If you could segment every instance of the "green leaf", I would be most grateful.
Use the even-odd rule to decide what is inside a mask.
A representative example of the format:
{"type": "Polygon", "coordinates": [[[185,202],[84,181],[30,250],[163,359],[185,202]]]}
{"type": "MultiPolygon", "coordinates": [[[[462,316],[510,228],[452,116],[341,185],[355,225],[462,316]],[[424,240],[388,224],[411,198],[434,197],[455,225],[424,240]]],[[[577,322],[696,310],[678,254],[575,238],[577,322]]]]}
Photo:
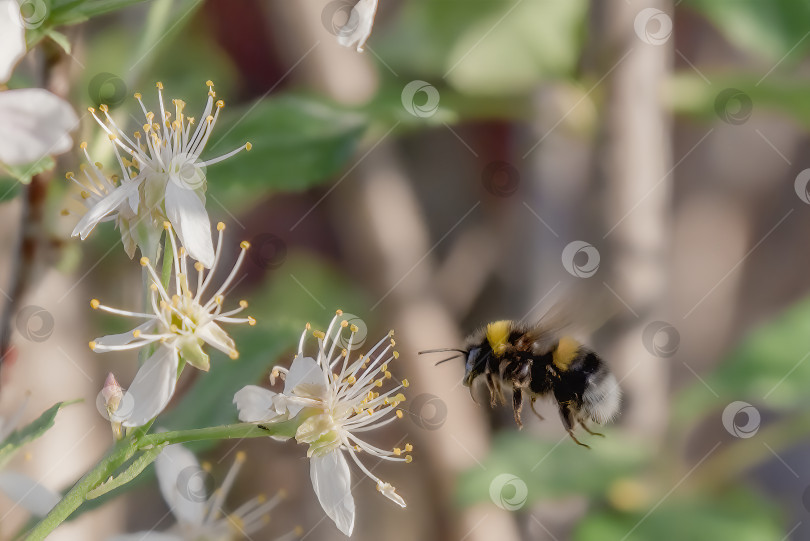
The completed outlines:
{"type": "Polygon", "coordinates": [[[86,495],[86,499],[91,500],[99,497],[111,491],[132,481],[140,475],[146,467],[156,460],[157,457],[163,449],[164,445],[160,445],[145,451],[139,456],[121,473],[114,477],[112,477],[91,490],[86,495]]]}
{"type": "Polygon", "coordinates": [[[147,0],[54,0],[47,20],[48,26],[68,25],[83,22],[93,17],[121,9],[136,4],[143,2],[147,0]]]}
{"type": "Polygon", "coordinates": [[[781,541],[786,539],[785,533],[776,520],[773,506],[754,494],[737,490],[720,496],[694,495],[688,498],[662,500],[663,504],[658,507],[633,513],[623,513],[616,511],[604,511],[588,512],[575,530],[572,539],[576,541],[600,541],[607,540],[640,541],[726,540],[745,541],[781,541]]]}
{"type": "Polygon", "coordinates": [[[514,496],[515,485],[510,483],[499,488],[495,486],[504,479],[504,474],[517,478],[516,484],[523,483],[527,489],[526,504],[537,500],[575,495],[602,495],[615,480],[638,471],[651,454],[645,445],[635,442],[629,443],[625,436],[621,437],[591,438],[591,450],[578,446],[566,436],[563,441],[555,442],[539,440],[523,433],[509,432],[497,436],[492,451],[482,465],[463,474],[458,481],[457,498],[461,505],[467,506],[491,500],[492,490],[506,498],[514,496]],[[510,485],[513,493],[505,493],[510,485]]]}
{"type": "Polygon", "coordinates": [[[387,33],[379,52],[397,73],[408,72],[434,83],[445,79],[458,90],[472,94],[511,95],[528,92],[544,79],[569,76],[576,68],[582,45],[582,31],[587,11],[587,2],[576,0],[561,2],[554,0],[533,0],[529,2],[514,0],[494,2],[490,0],[414,0],[403,5],[394,29],[387,33]]]}
{"type": "Polygon", "coordinates": [[[0,203],[14,199],[20,193],[21,183],[17,179],[5,177],[0,177],[0,203]]]}
{"type": "Polygon", "coordinates": [[[43,172],[54,168],[56,164],[52,156],[48,155],[31,164],[19,165],[13,165],[2,164],[2,168],[6,170],[9,174],[23,184],[27,184],[31,182],[33,176],[43,172]]]}
{"type": "Polygon", "coordinates": [[[328,180],[345,166],[352,156],[366,127],[366,119],[363,114],[313,99],[291,96],[263,99],[254,105],[232,111],[218,123],[215,133],[219,138],[209,144],[204,155],[207,159],[230,151],[250,141],[252,149],[210,167],[208,173],[210,193],[230,199],[237,198],[244,202],[255,203],[258,189],[264,194],[274,190],[299,191],[328,180]]]}
{"type": "Polygon", "coordinates": [[[717,368],[712,374],[704,377],[706,383],[719,397],[710,392],[702,383],[696,383],[677,396],[675,414],[681,423],[703,414],[709,409],[720,407],[737,400],[766,405],[772,409],[789,410],[810,405],[810,396],[807,392],[807,383],[810,379],[810,298],[806,298],[769,323],[750,334],[717,368]]]}
{"type": "Polygon", "coordinates": [[[791,54],[797,60],[803,57],[803,52],[810,48],[810,39],[806,39],[808,30],[807,23],[810,18],[810,4],[804,0],[686,0],[684,4],[703,14],[707,18],[724,34],[729,41],[753,54],[760,55],[773,62],[779,61],[786,55],[791,54]]]}
{"type": "Polygon", "coordinates": [[[56,415],[61,408],[76,402],[76,400],[71,402],[59,402],[44,412],[35,420],[26,426],[16,430],[9,435],[3,442],[0,442],[0,469],[4,466],[22,446],[40,437],[53,426],[56,415]]]}

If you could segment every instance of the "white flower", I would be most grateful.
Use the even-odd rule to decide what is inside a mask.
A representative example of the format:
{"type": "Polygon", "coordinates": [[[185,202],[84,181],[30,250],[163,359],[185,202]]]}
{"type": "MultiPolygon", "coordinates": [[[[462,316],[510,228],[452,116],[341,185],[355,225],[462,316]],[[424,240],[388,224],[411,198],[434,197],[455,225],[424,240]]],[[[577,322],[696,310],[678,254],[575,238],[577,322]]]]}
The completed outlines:
{"type": "MultiPolygon", "coordinates": [[[[43,517],[59,502],[60,496],[25,475],[16,472],[0,471],[0,491],[34,516],[43,517]]],[[[28,396],[22,405],[7,419],[0,418],[0,449],[3,449],[5,441],[14,431],[21,418],[28,401],[28,396]]]]}
{"type": "Polygon", "coordinates": [[[212,268],[206,273],[201,263],[195,263],[196,279],[196,292],[192,291],[186,253],[183,247],[178,247],[169,222],[163,224],[167,232],[167,242],[171,242],[173,255],[172,294],[166,288],[147,257],[140,258],[151,278],[150,313],[135,312],[117,309],[103,305],[96,299],[91,300],[91,307],[115,314],[140,318],[147,320],[129,332],[101,337],[89,343],[95,352],[119,351],[138,348],[154,343],[160,344],[138,371],[121,404],[129,405],[126,412],[117,411],[110,419],[127,427],[142,426],[161,412],[173,395],[181,360],[207,372],[211,362],[202,347],[207,344],[227,354],[234,359],[239,358],[234,342],[218,323],[247,323],[255,325],[253,317],[232,317],[247,308],[247,301],[241,300],[238,308],[223,312],[224,294],[233,281],[244,259],[249,244],[244,241],[240,244],[241,251],[232,270],[218,289],[204,300],[203,295],[210,286],[222,251],[224,224],[220,222],[217,227],[219,234],[212,268]]]}
{"type": "Polygon", "coordinates": [[[300,413],[305,416],[296,433],[296,440],[309,446],[307,456],[311,459],[310,471],[313,487],[324,510],[344,534],[351,535],[354,526],[355,506],[351,491],[351,476],[345,453],[349,455],[358,467],[375,482],[381,493],[402,507],[407,505],[391,485],[376,477],[358,458],[360,452],[385,460],[411,462],[411,444],[388,451],[371,445],[357,435],[377,428],[404,416],[398,405],[406,399],[399,390],[408,386],[407,379],[385,391],[380,390],[386,381],[393,379],[387,364],[397,358],[391,333],[378,342],[367,354],[351,361],[352,341],[358,328],[341,319],[342,312],[338,311],[326,332],[316,331],[312,333],[318,340],[319,347],[317,359],[303,356],[303,342],[309,330],[309,324],[302,335],[297,354],[289,370],[276,367],[271,378],[280,373],[285,375],[284,392],[277,393],[255,386],[248,386],[237,392],[234,399],[242,422],[272,422],[295,417],[300,413]],[[350,332],[347,342],[342,330],[348,327],[350,332]]]}
{"type": "MultiPolygon", "coordinates": [[[[50,154],[58,154],[68,151],[73,143],[68,133],[78,125],[78,119],[72,108],[66,101],[43,89],[31,88],[0,91],[0,162],[9,165],[22,165],[34,162],[50,154]]],[[[19,6],[16,0],[0,0],[0,84],[5,83],[10,77],[15,65],[26,52],[24,28],[19,6]]]]}
{"type": "Polygon", "coordinates": [[[89,201],[88,210],[71,233],[85,239],[97,224],[111,216],[119,221],[122,217],[128,222],[133,218],[127,214],[130,210],[138,215],[137,221],[160,222],[162,218],[171,222],[181,242],[191,257],[210,269],[213,264],[214,254],[209,217],[205,208],[205,194],[207,183],[204,168],[252,147],[250,142],[221,156],[204,161],[200,158],[224,104],[222,100],[216,100],[212,82],[208,80],[208,99],[199,124],[192,130],[196,120],[184,115],[185,101],[173,99],[174,115],[165,108],[162,83],[157,82],[159,109],[158,115],[146,108],[139,93],[134,94],[144,115],[143,134],[136,130],[131,138],[117,126],[105,104],[98,107],[106,121],[101,119],[93,107],[88,109],[113,143],[122,176],[119,183],[112,181],[99,191],[97,200],[89,201]]]}
{"type": "MultiPolygon", "coordinates": [[[[164,499],[178,522],[166,532],[153,531],[114,536],[108,541],[228,541],[247,538],[262,528],[269,519],[268,513],[284,498],[284,493],[280,492],[269,500],[262,495],[254,498],[243,504],[230,514],[224,514],[223,505],[245,460],[244,452],[238,453],[221,486],[208,495],[204,483],[207,476],[207,467],[201,466],[192,453],[180,444],[168,446],[162,450],[155,462],[155,467],[160,489],[164,499]]],[[[275,541],[295,539],[299,529],[281,537],[275,541]]]]}
{"type": "Polygon", "coordinates": [[[352,10],[349,19],[346,23],[340,30],[338,34],[338,40],[340,44],[347,47],[351,47],[356,43],[358,52],[362,52],[363,48],[371,33],[377,9],[378,0],[359,0],[352,10]]]}

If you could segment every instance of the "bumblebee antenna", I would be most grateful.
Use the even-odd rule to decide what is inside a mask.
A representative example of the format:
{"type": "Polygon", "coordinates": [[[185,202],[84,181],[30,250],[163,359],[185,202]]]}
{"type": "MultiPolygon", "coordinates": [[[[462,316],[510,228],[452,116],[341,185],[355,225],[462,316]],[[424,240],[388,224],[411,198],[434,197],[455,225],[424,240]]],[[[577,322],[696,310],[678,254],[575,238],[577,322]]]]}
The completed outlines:
{"type": "Polygon", "coordinates": [[[419,351],[418,354],[434,353],[441,352],[447,352],[451,351],[465,354],[468,352],[465,350],[454,348],[440,348],[438,349],[434,349],[419,351]]]}
{"type": "Polygon", "coordinates": [[[439,366],[438,365],[443,363],[460,357],[461,356],[457,354],[442,360],[435,363],[435,366],[439,366]]]}

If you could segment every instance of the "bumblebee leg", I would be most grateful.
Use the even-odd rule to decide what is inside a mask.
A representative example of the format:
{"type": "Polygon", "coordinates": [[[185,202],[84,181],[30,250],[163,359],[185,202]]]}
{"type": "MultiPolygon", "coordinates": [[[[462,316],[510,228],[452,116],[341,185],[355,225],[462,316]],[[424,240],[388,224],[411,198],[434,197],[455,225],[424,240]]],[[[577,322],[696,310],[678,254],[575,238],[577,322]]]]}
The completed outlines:
{"type": "Polygon", "coordinates": [[[492,374],[488,373],[486,376],[486,381],[487,387],[490,393],[490,404],[493,408],[497,405],[497,401],[499,394],[496,383],[492,374]]]}
{"type": "Polygon", "coordinates": [[[544,420],[544,417],[537,412],[534,405],[536,400],[536,398],[532,398],[530,404],[531,408],[534,413],[540,420],[544,420]]]}
{"type": "Polygon", "coordinates": [[[567,429],[567,431],[572,440],[579,445],[589,449],[591,448],[590,446],[579,441],[574,435],[572,430],[571,429],[567,429]]]}
{"type": "Polygon", "coordinates": [[[514,390],[513,395],[513,401],[514,417],[519,429],[523,428],[521,417],[521,413],[523,405],[523,394],[520,388],[514,390]]]}
{"type": "Polygon", "coordinates": [[[604,434],[591,431],[587,426],[583,420],[579,421],[580,425],[584,428],[585,431],[592,435],[596,436],[605,437],[604,434]]]}

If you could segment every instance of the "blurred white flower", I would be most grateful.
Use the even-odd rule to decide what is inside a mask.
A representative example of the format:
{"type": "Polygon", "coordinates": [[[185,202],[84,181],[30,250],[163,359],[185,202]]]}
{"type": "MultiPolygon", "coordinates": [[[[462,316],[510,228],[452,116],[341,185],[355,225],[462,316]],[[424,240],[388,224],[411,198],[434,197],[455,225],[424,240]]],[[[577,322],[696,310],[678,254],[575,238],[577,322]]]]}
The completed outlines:
{"type": "Polygon", "coordinates": [[[207,160],[200,159],[225,102],[216,100],[212,82],[208,80],[208,100],[199,123],[193,131],[195,119],[184,115],[185,101],[173,99],[175,119],[165,108],[162,83],[157,82],[159,109],[159,116],[147,109],[139,92],[135,94],[144,115],[143,133],[136,130],[131,138],[116,125],[105,104],[98,107],[106,120],[101,119],[94,108],[88,108],[96,121],[108,135],[113,144],[122,174],[120,182],[111,181],[99,191],[97,199],[88,201],[88,210],[71,233],[85,239],[99,222],[113,218],[129,230],[142,221],[148,224],[159,224],[164,218],[170,222],[190,256],[208,268],[213,265],[214,254],[209,217],[205,208],[205,193],[207,186],[205,168],[252,147],[250,142],[221,156],[207,160]],[[133,219],[129,211],[137,215],[136,224],[130,223],[133,219]]]}
{"type": "Polygon", "coordinates": [[[205,343],[236,359],[238,355],[234,342],[218,323],[247,323],[254,326],[255,320],[251,317],[232,317],[247,308],[247,301],[241,300],[237,308],[223,312],[224,294],[233,281],[244,260],[249,244],[243,241],[240,245],[241,251],[231,271],[219,288],[204,301],[202,296],[210,286],[222,251],[224,224],[220,222],[217,227],[219,232],[217,246],[211,269],[207,273],[200,262],[193,264],[197,275],[196,292],[189,286],[189,272],[185,248],[178,247],[170,224],[166,221],[167,242],[171,242],[173,256],[171,281],[174,285],[172,294],[162,285],[161,280],[148,258],[141,258],[141,263],[151,276],[150,313],[135,312],[117,309],[103,305],[96,299],[91,300],[91,307],[115,314],[146,319],[143,323],[127,333],[105,336],[90,342],[90,348],[97,352],[119,351],[139,348],[156,342],[160,344],[140,368],[122,401],[127,404],[126,417],[111,415],[111,420],[122,423],[126,427],[142,426],[160,413],[173,396],[181,359],[199,369],[207,371],[210,365],[209,356],[202,350],[205,343]]]}
{"type": "MultiPolygon", "coordinates": [[[[69,103],[44,89],[30,88],[0,91],[0,162],[9,165],[22,165],[34,162],[50,154],[58,154],[68,151],[73,143],[68,133],[78,125],[78,118],[69,103]]],[[[9,79],[16,64],[26,52],[24,28],[19,6],[16,0],[0,0],[0,85],[9,79]]]]}
{"type": "MultiPolygon", "coordinates": [[[[150,531],[114,536],[108,541],[229,541],[246,538],[261,529],[269,520],[268,512],[275,508],[284,497],[283,491],[270,499],[260,495],[248,501],[229,514],[224,514],[223,505],[245,460],[245,453],[238,452],[235,460],[221,485],[209,495],[204,485],[208,467],[201,466],[192,452],[179,444],[168,446],[158,455],[155,465],[160,490],[177,523],[165,532],[150,531]]],[[[300,535],[300,529],[276,539],[282,541],[294,539],[300,535]]]]}
{"type": "Polygon", "coordinates": [[[339,310],[326,332],[313,331],[319,345],[317,360],[303,355],[303,342],[310,328],[308,324],[300,340],[298,352],[289,369],[274,368],[271,382],[279,373],[285,376],[284,392],[276,393],[257,386],[248,386],[237,392],[234,399],[242,421],[270,423],[302,415],[304,419],[294,436],[299,443],[307,444],[312,485],[324,510],[344,534],[351,535],[354,526],[355,506],[351,490],[351,476],[345,453],[349,455],[363,473],[373,480],[382,494],[402,507],[406,505],[393,486],[374,475],[357,457],[362,452],[383,460],[411,462],[411,444],[388,451],[374,446],[359,438],[358,434],[376,429],[404,415],[397,407],[406,399],[398,390],[408,386],[407,379],[385,391],[380,391],[386,381],[393,379],[387,364],[397,358],[391,333],[378,342],[366,355],[350,361],[353,337],[359,329],[342,318],[339,310]],[[342,332],[348,327],[351,334],[345,350],[338,348],[342,332]]]}
{"type": "MultiPolygon", "coordinates": [[[[2,492],[18,505],[33,515],[39,517],[45,516],[60,500],[60,496],[23,474],[2,470],[0,464],[0,492],[2,492]]],[[[0,417],[0,449],[4,448],[7,439],[14,431],[21,418],[28,401],[27,396],[26,399],[16,411],[7,419],[0,417]]]]}
{"type": "Polygon", "coordinates": [[[359,0],[352,10],[349,19],[341,29],[338,34],[338,40],[340,44],[347,47],[351,47],[356,43],[357,51],[362,52],[363,48],[371,33],[377,9],[378,0],[359,0]]]}

